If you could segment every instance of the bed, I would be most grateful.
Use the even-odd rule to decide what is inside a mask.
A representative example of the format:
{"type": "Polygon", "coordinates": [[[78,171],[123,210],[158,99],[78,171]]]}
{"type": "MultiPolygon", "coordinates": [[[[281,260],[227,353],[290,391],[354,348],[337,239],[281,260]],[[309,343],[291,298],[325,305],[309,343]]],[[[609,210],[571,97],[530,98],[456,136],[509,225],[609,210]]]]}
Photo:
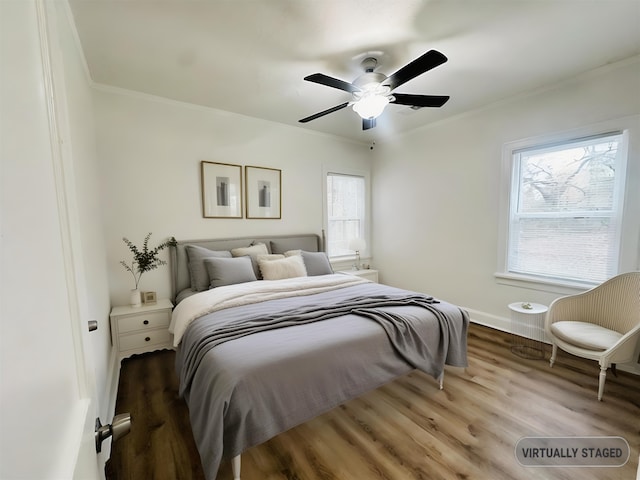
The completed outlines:
{"type": "Polygon", "coordinates": [[[231,460],[234,478],[240,480],[240,456],[243,451],[417,368],[432,376],[442,384],[445,365],[467,366],[466,340],[469,317],[463,309],[430,296],[375,283],[353,275],[334,273],[323,250],[323,238],[314,234],[299,235],[209,240],[174,241],[171,250],[172,296],[175,306],[170,327],[176,348],[176,367],[180,382],[180,392],[188,406],[193,432],[207,480],[215,480],[221,460],[231,460]]]}

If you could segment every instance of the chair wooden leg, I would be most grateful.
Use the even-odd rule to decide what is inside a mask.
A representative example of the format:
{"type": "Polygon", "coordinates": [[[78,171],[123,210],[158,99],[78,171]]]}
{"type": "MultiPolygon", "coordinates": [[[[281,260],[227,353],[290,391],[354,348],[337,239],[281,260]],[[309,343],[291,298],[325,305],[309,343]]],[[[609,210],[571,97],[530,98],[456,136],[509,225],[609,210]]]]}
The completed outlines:
{"type": "Polygon", "coordinates": [[[603,396],[605,381],[606,380],[607,366],[603,365],[601,368],[599,376],[599,377],[598,400],[601,401],[603,396]]]}
{"type": "Polygon", "coordinates": [[[554,364],[556,359],[558,348],[559,347],[555,344],[553,344],[552,347],[552,353],[550,359],[550,367],[553,367],[554,364]]]}

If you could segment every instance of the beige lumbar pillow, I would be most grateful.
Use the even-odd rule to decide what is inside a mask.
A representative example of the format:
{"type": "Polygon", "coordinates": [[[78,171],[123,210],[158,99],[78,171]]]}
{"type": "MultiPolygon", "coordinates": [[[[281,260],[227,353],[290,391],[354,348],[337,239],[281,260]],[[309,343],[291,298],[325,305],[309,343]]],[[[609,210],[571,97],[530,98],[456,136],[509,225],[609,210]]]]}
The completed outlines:
{"type": "Polygon", "coordinates": [[[291,256],[286,258],[274,259],[268,259],[264,258],[260,259],[259,264],[263,279],[268,280],[274,280],[290,278],[307,276],[307,274],[304,262],[301,256],[291,256]]]}

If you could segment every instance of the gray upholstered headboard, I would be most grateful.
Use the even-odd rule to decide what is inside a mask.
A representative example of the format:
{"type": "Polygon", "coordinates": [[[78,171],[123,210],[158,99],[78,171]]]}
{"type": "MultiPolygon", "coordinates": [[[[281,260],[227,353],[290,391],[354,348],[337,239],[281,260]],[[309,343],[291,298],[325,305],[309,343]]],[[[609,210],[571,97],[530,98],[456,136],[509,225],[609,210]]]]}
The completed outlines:
{"type": "Polygon", "coordinates": [[[265,243],[268,249],[277,253],[297,249],[308,251],[324,251],[324,245],[323,238],[316,234],[292,234],[294,235],[270,236],[261,236],[219,239],[181,240],[174,240],[170,248],[171,284],[171,299],[174,304],[178,293],[190,287],[190,277],[188,269],[188,262],[185,245],[195,245],[214,250],[230,250],[234,248],[247,247],[254,243],[265,243]]]}

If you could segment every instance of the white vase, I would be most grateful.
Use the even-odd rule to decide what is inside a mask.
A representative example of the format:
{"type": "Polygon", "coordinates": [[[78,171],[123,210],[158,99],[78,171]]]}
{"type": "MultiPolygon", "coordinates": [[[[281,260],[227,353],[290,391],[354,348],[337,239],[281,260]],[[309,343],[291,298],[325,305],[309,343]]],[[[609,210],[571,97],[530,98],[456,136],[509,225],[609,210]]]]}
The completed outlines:
{"type": "Polygon", "coordinates": [[[130,303],[132,307],[140,307],[141,305],[141,293],[139,289],[132,289],[130,295],[130,303]]]}

